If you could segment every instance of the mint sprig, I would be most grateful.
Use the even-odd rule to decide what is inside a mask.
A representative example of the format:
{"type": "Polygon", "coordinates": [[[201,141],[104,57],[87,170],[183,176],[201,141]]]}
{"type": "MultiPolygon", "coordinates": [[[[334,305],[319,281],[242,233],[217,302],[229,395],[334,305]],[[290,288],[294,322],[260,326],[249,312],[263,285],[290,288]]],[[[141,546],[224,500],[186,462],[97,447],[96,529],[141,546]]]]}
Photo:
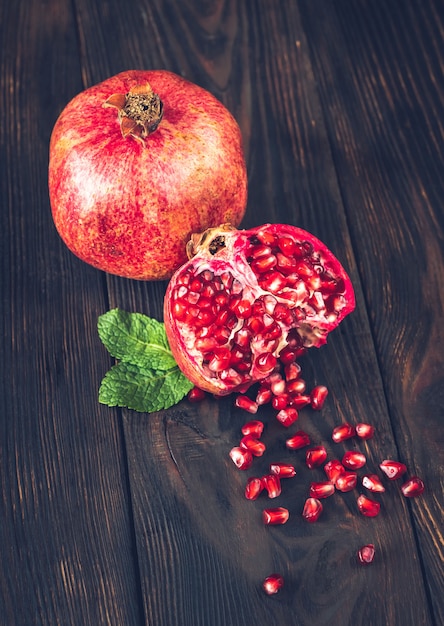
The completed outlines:
{"type": "Polygon", "coordinates": [[[118,362],[107,373],[101,383],[99,391],[99,402],[106,405],[124,407],[142,412],[153,412],[168,408],[180,401],[193,386],[177,366],[167,340],[164,324],[139,313],[129,313],[116,308],[100,316],[98,320],[98,331],[100,339],[110,353],[118,362]]]}

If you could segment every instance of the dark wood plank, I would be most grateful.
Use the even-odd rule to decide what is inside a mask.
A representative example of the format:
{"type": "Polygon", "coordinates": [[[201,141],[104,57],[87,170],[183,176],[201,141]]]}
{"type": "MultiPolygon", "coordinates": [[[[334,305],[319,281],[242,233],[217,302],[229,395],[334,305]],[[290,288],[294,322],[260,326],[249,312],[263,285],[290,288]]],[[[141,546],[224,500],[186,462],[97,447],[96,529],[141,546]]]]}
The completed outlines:
{"type": "Polygon", "coordinates": [[[442,426],[444,415],[443,303],[444,259],[443,236],[444,228],[442,163],[444,158],[442,120],[444,112],[443,62],[444,6],[440,1],[408,1],[401,12],[397,2],[331,2],[321,15],[305,0],[301,4],[324,109],[353,242],[357,256],[398,450],[398,457],[408,464],[410,473],[422,475],[428,486],[426,498],[409,503],[409,513],[413,519],[429,596],[432,602],[434,623],[444,623],[444,599],[442,577],[443,547],[442,537],[444,464],[442,426]]]}
{"type": "Polygon", "coordinates": [[[49,138],[53,123],[64,104],[82,87],[75,25],[70,2],[0,3],[1,77],[0,183],[1,193],[1,300],[2,356],[0,360],[0,451],[1,511],[0,622],[5,625],[32,626],[56,624],[140,624],[138,585],[120,418],[97,405],[97,384],[109,364],[97,338],[96,321],[106,302],[103,277],[74,258],[62,244],[52,224],[47,193],[47,170],[49,138]]]}
{"type": "MultiPolygon", "coordinates": [[[[420,564],[406,502],[392,494],[380,519],[367,521],[356,515],[355,495],[339,497],[328,505],[324,523],[310,528],[298,518],[311,475],[297,456],[299,480],[288,486],[285,497],[295,521],[276,532],[269,532],[260,525],[261,503],[246,503],[241,496],[244,477],[233,471],[226,454],[239,437],[239,427],[246,416],[233,410],[230,400],[210,400],[196,409],[184,402],[170,411],[148,416],[126,413],[124,422],[127,443],[146,624],[265,624],[368,624],[370,614],[374,623],[431,623],[420,564]],[[272,569],[282,569],[289,586],[277,599],[265,598],[259,588],[261,579],[272,569]],[[356,568],[353,550],[366,541],[375,541],[381,560],[367,571],[356,568]],[[415,604],[396,599],[415,580],[415,604]]],[[[321,417],[303,411],[299,425],[309,431],[315,441],[326,441],[337,422],[367,420],[378,426],[378,438],[364,447],[372,468],[384,457],[398,454],[368,320],[341,195],[346,179],[338,184],[330,137],[324,125],[323,102],[319,101],[305,31],[295,4],[250,2],[244,3],[152,2],[130,10],[123,25],[118,20],[120,5],[111,5],[99,24],[86,1],[79,6],[81,40],[85,42],[84,73],[92,83],[123,66],[123,59],[138,66],[161,66],[183,74],[216,93],[235,113],[247,138],[250,197],[245,225],[269,221],[286,221],[306,227],[326,241],[351,271],[357,290],[358,310],[332,338],[327,347],[305,359],[307,382],[326,382],[331,390],[330,400],[321,417]],[[217,46],[203,45],[227,32],[227,24],[231,24],[230,36],[221,37],[217,46]]],[[[161,318],[165,284],[150,285],[108,278],[110,304],[161,318]]],[[[289,457],[271,412],[264,410],[260,415],[268,421],[269,459],[289,457]]],[[[330,445],[329,456],[336,456],[346,448],[330,445]]],[[[265,460],[254,467],[265,470],[265,460]]]]}

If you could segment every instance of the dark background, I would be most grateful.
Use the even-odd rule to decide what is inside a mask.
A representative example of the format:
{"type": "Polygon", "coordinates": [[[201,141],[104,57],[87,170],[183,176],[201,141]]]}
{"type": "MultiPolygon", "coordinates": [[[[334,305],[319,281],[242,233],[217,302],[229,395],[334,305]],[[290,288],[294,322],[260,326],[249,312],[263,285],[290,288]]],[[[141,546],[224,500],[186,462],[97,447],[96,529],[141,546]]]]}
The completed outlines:
{"type": "Polygon", "coordinates": [[[0,1],[0,216],[1,293],[0,424],[0,622],[6,626],[99,626],[289,626],[310,625],[415,626],[444,624],[443,563],[443,290],[444,3],[440,0],[141,0],[127,3],[115,0],[0,1]],[[148,284],[108,276],[82,263],[65,248],[52,225],[47,188],[48,144],[59,111],[81,90],[120,71],[139,68],[171,70],[210,90],[233,112],[242,130],[249,175],[249,201],[244,227],[274,220],[299,225],[324,240],[349,271],[356,289],[357,307],[320,351],[312,351],[303,362],[308,384],[325,383],[331,390],[323,412],[302,411],[298,424],[335,456],[354,445],[366,453],[373,470],[383,458],[399,458],[426,481],[426,494],[409,502],[400,495],[399,484],[387,484],[379,517],[369,520],[356,513],[357,492],[331,497],[318,524],[308,525],[299,518],[311,474],[299,456],[288,454],[271,410],[261,409],[271,456],[296,460],[298,474],[278,503],[291,509],[291,521],[281,528],[264,528],[259,518],[265,501],[247,502],[242,496],[245,474],[237,472],[227,456],[248,416],[233,407],[231,398],[191,406],[186,400],[171,410],[150,415],[108,408],[97,403],[98,385],[112,363],[96,332],[97,317],[114,306],[161,318],[165,283],[148,284]],[[367,443],[332,444],[331,429],[342,421],[373,423],[378,433],[367,443]],[[275,569],[285,575],[286,587],[271,599],[260,590],[261,580],[275,569]],[[356,564],[356,548],[370,541],[377,545],[376,561],[366,569],[356,564]]]}

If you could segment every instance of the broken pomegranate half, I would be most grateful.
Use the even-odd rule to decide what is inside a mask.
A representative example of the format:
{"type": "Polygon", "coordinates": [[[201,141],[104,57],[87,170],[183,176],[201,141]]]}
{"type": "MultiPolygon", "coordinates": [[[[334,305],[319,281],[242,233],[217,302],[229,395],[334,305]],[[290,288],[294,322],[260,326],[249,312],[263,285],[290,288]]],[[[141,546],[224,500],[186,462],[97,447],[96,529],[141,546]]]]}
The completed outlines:
{"type": "Polygon", "coordinates": [[[311,234],[294,226],[281,224],[268,224],[248,230],[238,230],[227,224],[192,236],[187,249],[190,260],[175,273],[169,284],[165,298],[164,317],[166,331],[174,357],[185,375],[198,387],[217,395],[226,395],[236,391],[244,392],[254,383],[264,379],[281,366],[286,367],[308,348],[325,344],[328,335],[355,306],[354,292],[350,279],[339,262],[326,246],[311,234]]]}

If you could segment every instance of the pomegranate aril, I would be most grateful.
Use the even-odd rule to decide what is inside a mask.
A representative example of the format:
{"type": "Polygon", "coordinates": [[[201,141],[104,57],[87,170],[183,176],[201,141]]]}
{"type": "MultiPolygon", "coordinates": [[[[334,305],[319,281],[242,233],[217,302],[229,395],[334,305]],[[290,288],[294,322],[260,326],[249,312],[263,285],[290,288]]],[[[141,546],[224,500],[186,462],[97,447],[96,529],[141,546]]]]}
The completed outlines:
{"type": "Polygon", "coordinates": [[[272,254],[272,248],[268,245],[263,245],[256,245],[251,248],[250,252],[251,258],[256,259],[264,256],[268,256],[272,254]]]}
{"type": "Polygon", "coordinates": [[[406,465],[398,461],[386,459],[381,463],[379,467],[390,480],[394,480],[397,479],[404,474],[407,470],[406,465]]]}
{"type": "Polygon", "coordinates": [[[262,373],[267,374],[271,372],[276,367],[277,361],[276,357],[271,353],[264,353],[257,356],[254,362],[257,369],[262,373]]]}
{"type": "Polygon", "coordinates": [[[356,487],[358,478],[356,472],[349,472],[345,471],[344,473],[337,477],[335,484],[336,490],[343,492],[348,492],[352,490],[356,487]]]}
{"type": "Polygon", "coordinates": [[[413,476],[401,486],[401,491],[404,496],[410,498],[419,496],[423,493],[425,489],[425,485],[421,478],[417,476],[413,476]]]}
{"type": "Polygon", "coordinates": [[[280,525],[284,524],[288,521],[289,517],[289,512],[287,508],[281,507],[276,508],[264,509],[262,515],[263,523],[267,525],[280,525]]]}
{"type": "Polygon", "coordinates": [[[247,481],[245,488],[245,498],[249,500],[256,500],[264,489],[264,485],[262,479],[257,477],[250,477],[247,481]]]}
{"type": "Polygon", "coordinates": [[[385,488],[380,479],[376,474],[370,474],[362,476],[362,485],[370,491],[377,493],[381,493],[385,492],[385,488]]]}
{"type": "Polygon", "coordinates": [[[293,450],[300,449],[310,445],[311,442],[308,434],[301,430],[296,432],[293,436],[286,440],[286,447],[293,450]]]}
{"type": "Polygon", "coordinates": [[[276,266],[277,262],[277,258],[272,253],[267,256],[261,256],[253,261],[251,264],[251,269],[257,274],[262,274],[271,270],[276,266]]]}
{"type": "Polygon", "coordinates": [[[284,369],[285,377],[285,378],[287,382],[292,381],[298,378],[300,373],[301,373],[301,367],[298,363],[294,362],[285,365],[284,369]]]}
{"type": "Polygon", "coordinates": [[[278,411],[287,408],[289,402],[289,398],[288,394],[283,394],[278,396],[274,396],[272,399],[271,403],[273,408],[278,411]]]}
{"type": "Polygon", "coordinates": [[[226,369],[230,366],[231,354],[229,350],[222,348],[210,354],[208,360],[208,365],[209,369],[213,372],[220,372],[226,369]]]}
{"type": "Polygon", "coordinates": [[[312,523],[317,521],[323,510],[323,506],[319,499],[314,497],[308,497],[305,502],[302,513],[302,517],[308,522],[312,523]]]}
{"type": "Polygon", "coordinates": [[[271,271],[263,274],[259,276],[258,281],[261,288],[265,291],[269,291],[274,294],[278,293],[285,287],[287,283],[286,279],[280,272],[276,271],[271,271]]]}
{"type": "Polygon", "coordinates": [[[258,420],[251,420],[243,425],[241,431],[244,436],[250,435],[258,439],[260,438],[263,432],[264,427],[264,423],[258,420]]]}
{"type": "Polygon", "coordinates": [[[311,402],[311,408],[315,410],[321,410],[323,407],[328,394],[328,389],[323,385],[318,385],[312,389],[310,394],[311,402]]]}
{"type": "Polygon", "coordinates": [[[289,405],[297,409],[301,409],[309,405],[310,403],[310,397],[306,395],[300,394],[294,395],[290,394],[289,403],[289,405]]]}
{"type": "Polygon", "coordinates": [[[264,227],[259,230],[256,234],[256,238],[260,243],[274,247],[275,246],[277,242],[277,238],[271,231],[266,228],[268,227],[264,227]]]}
{"type": "Polygon", "coordinates": [[[299,378],[298,379],[287,382],[286,387],[287,392],[291,394],[303,394],[306,389],[306,383],[303,379],[299,378]]]}
{"type": "Polygon", "coordinates": [[[332,432],[332,438],[335,443],[339,443],[343,441],[351,438],[356,435],[356,431],[354,426],[348,423],[345,423],[341,425],[334,428],[332,432]]]}
{"type": "Polygon", "coordinates": [[[292,407],[288,407],[279,411],[276,415],[276,419],[284,426],[288,428],[298,419],[298,413],[296,409],[292,407]]]}
{"type": "Polygon", "coordinates": [[[295,361],[297,355],[297,351],[291,346],[287,345],[280,351],[279,356],[280,361],[285,365],[286,365],[290,364],[295,361]]]}
{"type": "Polygon", "coordinates": [[[242,470],[246,470],[251,466],[253,461],[253,457],[252,453],[248,450],[239,446],[237,446],[232,448],[229,454],[231,459],[238,469],[242,470]]]}
{"type": "Polygon", "coordinates": [[[272,463],[269,467],[270,473],[278,476],[281,478],[291,478],[296,475],[296,471],[293,465],[285,463],[272,463]]]}
{"type": "Polygon", "coordinates": [[[194,387],[188,392],[187,397],[190,402],[200,402],[204,400],[206,396],[206,392],[202,390],[197,387],[194,387]]]}
{"type": "Polygon", "coordinates": [[[256,402],[258,405],[262,405],[266,404],[270,402],[273,396],[271,389],[267,386],[261,386],[258,390],[256,397],[256,402]]]}
{"type": "Polygon", "coordinates": [[[346,451],[342,459],[343,466],[350,470],[354,470],[362,468],[366,463],[366,458],[364,454],[360,452],[352,451],[346,451]]]}
{"type": "Polygon", "coordinates": [[[277,378],[271,382],[271,390],[274,395],[277,396],[284,394],[286,391],[286,383],[281,377],[277,378]]]}
{"type": "Polygon", "coordinates": [[[248,412],[252,414],[256,414],[258,409],[258,404],[253,400],[247,396],[243,395],[238,395],[235,400],[235,406],[248,412]]]}
{"type": "Polygon", "coordinates": [[[281,493],[281,485],[279,476],[275,474],[270,474],[262,477],[263,484],[268,494],[268,498],[274,498],[278,497],[281,493]]]}
{"type": "Polygon", "coordinates": [[[334,459],[327,462],[324,466],[324,470],[326,474],[328,479],[334,484],[336,484],[337,479],[342,475],[346,473],[346,471],[342,464],[339,460],[334,459]]]}
{"type": "Polygon", "coordinates": [[[358,508],[362,515],[369,517],[374,517],[378,515],[380,511],[380,503],[367,497],[362,494],[358,497],[357,502],[358,508]]]}
{"type": "Polygon", "coordinates": [[[358,551],[358,559],[361,564],[366,565],[372,563],[374,559],[375,555],[375,548],[373,544],[368,544],[361,547],[358,551]]]}
{"type": "Polygon", "coordinates": [[[319,482],[310,482],[310,488],[309,493],[311,497],[317,498],[319,499],[326,498],[332,495],[335,491],[335,487],[333,483],[329,481],[321,481],[319,482]]]}
{"type": "Polygon", "coordinates": [[[375,429],[372,425],[365,423],[359,423],[355,425],[356,434],[357,436],[363,439],[368,439],[373,437],[375,430],[375,429]]]}
{"type": "Polygon", "coordinates": [[[277,593],[283,587],[284,583],[284,579],[282,575],[274,573],[265,578],[262,584],[262,588],[267,595],[273,595],[277,593]]]}
{"type": "Polygon", "coordinates": [[[245,435],[240,441],[240,447],[250,451],[253,456],[258,457],[262,456],[266,449],[265,444],[251,435],[245,435]]]}
{"type": "Polygon", "coordinates": [[[323,464],[327,457],[327,452],[324,446],[315,446],[306,451],[305,460],[307,467],[311,469],[318,467],[323,464]]]}

